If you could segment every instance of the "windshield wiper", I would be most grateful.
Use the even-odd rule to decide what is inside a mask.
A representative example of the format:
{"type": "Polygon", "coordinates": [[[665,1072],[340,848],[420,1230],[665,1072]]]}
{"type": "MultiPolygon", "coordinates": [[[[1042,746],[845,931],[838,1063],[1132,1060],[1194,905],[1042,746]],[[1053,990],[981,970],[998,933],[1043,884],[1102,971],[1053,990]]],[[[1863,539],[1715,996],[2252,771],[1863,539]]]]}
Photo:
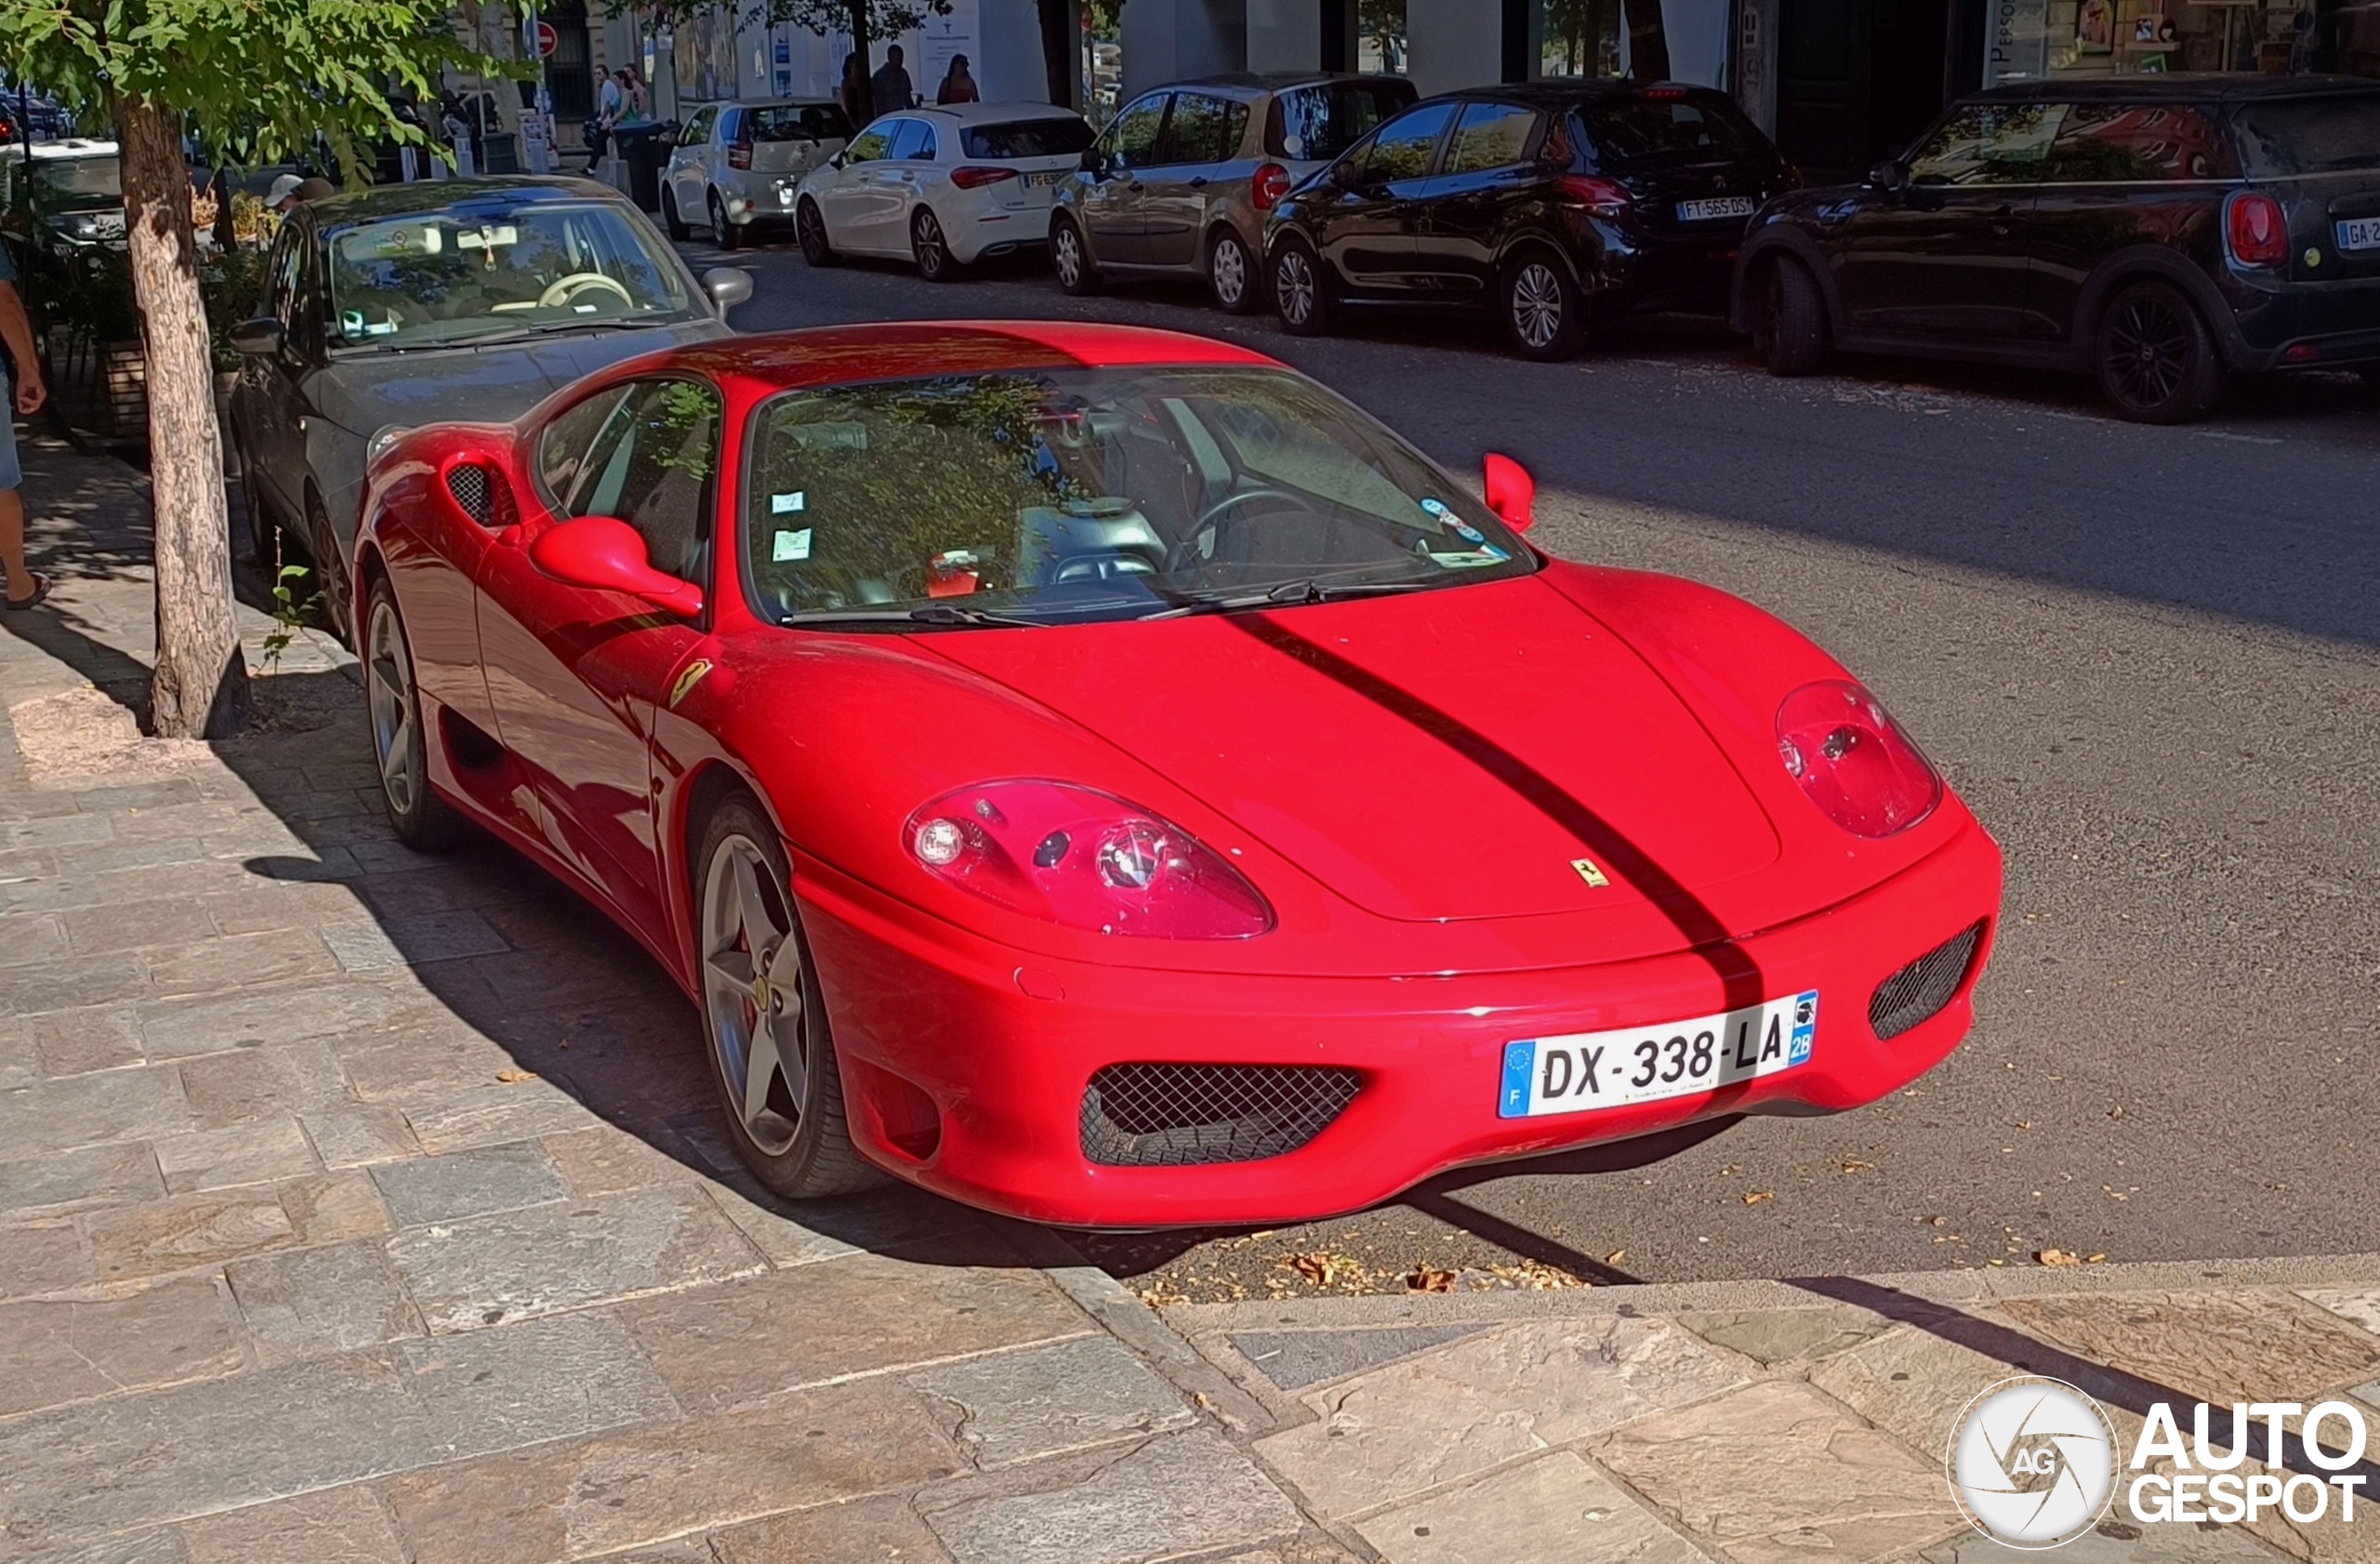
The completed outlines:
{"type": "Polygon", "coordinates": [[[932,603],[907,609],[890,608],[806,612],[790,615],[779,620],[780,625],[790,627],[831,625],[880,625],[896,628],[911,625],[959,626],[972,628],[1043,628],[1047,620],[1003,614],[945,603],[932,603]]]}
{"type": "Polygon", "coordinates": [[[1193,598],[1139,616],[1146,620],[1166,619],[1209,613],[1223,613],[1302,605],[1376,595],[1390,595],[1442,584],[1438,578],[1408,579],[1368,582],[1327,583],[1313,577],[1282,582],[1263,592],[1193,598]]]}

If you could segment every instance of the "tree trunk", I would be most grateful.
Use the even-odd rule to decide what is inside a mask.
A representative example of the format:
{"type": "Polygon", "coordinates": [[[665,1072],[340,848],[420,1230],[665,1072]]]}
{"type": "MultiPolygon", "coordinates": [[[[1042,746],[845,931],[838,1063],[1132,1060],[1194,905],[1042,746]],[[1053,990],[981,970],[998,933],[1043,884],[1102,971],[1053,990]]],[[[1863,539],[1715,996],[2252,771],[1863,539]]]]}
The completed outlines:
{"type": "Polygon", "coordinates": [[[119,93],[112,99],[120,148],[130,261],[145,341],[155,564],[157,650],[152,680],[152,723],[160,737],[220,737],[237,731],[247,714],[249,688],[233,608],[220,435],[216,417],[208,337],[197,273],[190,181],[181,155],[178,113],[150,99],[119,93]]]}
{"type": "Polygon", "coordinates": [[[1077,63],[1080,42],[1080,27],[1069,0],[1037,0],[1049,100],[1057,106],[1075,107],[1077,63]]]}
{"type": "Polygon", "coordinates": [[[1670,77],[1671,64],[1660,0],[1623,0],[1623,8],[1630,38],[1630,77],[1639,81],[1663,81],[1670,77]]]}
{"type": "Polygon", "coordinates": [[[849,24],[853,48],[864,70],[870,67],[870,23],[868,0],[849,0],[849,24]]]}

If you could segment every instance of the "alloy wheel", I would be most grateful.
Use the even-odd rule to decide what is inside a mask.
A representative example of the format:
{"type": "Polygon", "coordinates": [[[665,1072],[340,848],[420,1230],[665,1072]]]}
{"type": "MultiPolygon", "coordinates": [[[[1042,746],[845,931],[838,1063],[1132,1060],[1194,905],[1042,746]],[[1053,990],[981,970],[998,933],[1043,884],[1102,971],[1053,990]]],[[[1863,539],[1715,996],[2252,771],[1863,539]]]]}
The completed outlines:
{"type": "Polygon", "coordinates": [[[822,264],[832,251],[823,222],[823,217],[814,202],[804,200],[797,211],[798,237],[806,260],[813,266],[822,264]]]}
{"type": "Polygon", "coordinates": [[[1052,268],[1062,286],[1070,291],[1079,286],[1084,270],[1084,260],[1081,241],[1071,223],[1060,223],[1056,228],[1052,242],[1052,268]]]}
{"type": "Polygon", "coordinates": [[[1276,268],[1275,287],[1276,306],[1284,321],[1293,325],[1302,325],[1314,317],[1318,282],[1314,270],[1302,251],[1293,248],[1284,252],[1276,268]]]}
{"type": "Polygon", "coordinates": [[[394,814],[410,815],[422,788],[422,748],[417,736],[418,705],[413,685],[413,671],[403,630],[393,603],[384,597],[374,603],[367,637],[366,660],[369,666],[368,709],[377,762],[386,797],[394,814]]]}
{"type": "Polygon", "coordinates": [[[928,280],[940,280],[947,270],[950,258],[938,221],[931,210],[920,210],[913,223],[913,252],[920,274],[928,280]]]}
{"type": "Polygon", "coordinates": [[[1553,343],[1562,329],[1565,305],[1562,282],[1547,262],[1533,260],[1525,263],[1515,273],[1511,292],[1511,307],[1515,332],[1528,347],[1541,351],[1553,343]]]}
{"type": "Polygon", "coordinates": [[[733,833],[720,841],[706,872],[702,924],[705,1005],[715,1058],[734,1109],[755,1146],[768,1156],[781,1156],[793,1145],[809,1101],[809,1049],[803,993],[803,961],[785,889],[757,843],[733,833]]]}
{"type": "Polygon", "coordinates": [[[1235,239],[1227,236],[1215,242],[1210,261],[1210,283],[1218,302],[1227,310],[1236,308],[1244,298],[1249,285],[1249,260],[1245,248],[1235,239]]]}
{"type": "Polygon", "coordinates": [[[714,192],[708,198],[707,203],[715,246],[722,250],[731,250],[737,247],[737,234],[729,219],[722,199],[714,192]]]}
{"type": "Polygon", "coordinates": [[[2191,349],[2189,327],[2169,302],[2150,296],[2124,301],[2110,323],[2106,341],[2107,366],[2115,389],[2128,404],[2141,408],[2158,407],[2173,398],[2183,383],[2191,349]]]}

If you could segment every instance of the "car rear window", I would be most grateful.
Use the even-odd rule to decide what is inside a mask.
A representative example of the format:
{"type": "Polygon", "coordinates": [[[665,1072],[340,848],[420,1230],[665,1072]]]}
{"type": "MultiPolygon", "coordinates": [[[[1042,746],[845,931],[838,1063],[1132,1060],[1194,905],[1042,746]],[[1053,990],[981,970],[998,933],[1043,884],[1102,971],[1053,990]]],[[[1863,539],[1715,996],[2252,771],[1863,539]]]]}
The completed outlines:
{"type": "Polygon", "coordinates": [[[834,105],[801,105],[760,108],[746,112],[742,127],[745,135],[756,142],[841,139],[848,140],[852,134],[850,122],[840,108],[834,105]]]}
{"type": "Polygon", "coordinates": [[[1581,114],[1599,160],[1627,164],[1654,164],[1723,161],[1742,156],[1756,144],[1758,134],[1726,99],[1715,94],[1700,93],[1676,97],[1633,96],[1608,99],[1587,105],[1581,114]]]}
{"type": "Polygon", "coordinates": [[[2242,106],[2237,119],[2241,147],[2252,175],[2281,176],[2380,167],[2380,93],[2342,93],[2330,95],[2255,100],[2242,106]]]}
{"type": "Polygon", "coordinates": [[[1039,119],[967,126],[963,134],[965,155],[971,158],[1020,159],[1079,154],[1092,144],[1093,133],[1089,125],[1078,117],[1039,119]]]}
{"type": "Polygon", "coordinates": [[[1325,161],[1338,157],[1368,132],[1419,100],[1412,85],[1400,81],[1347,81],[1295,88],[1276,95],[1268,113],[1265,148],[1269,156],[1302,161],[1325,161]]]}

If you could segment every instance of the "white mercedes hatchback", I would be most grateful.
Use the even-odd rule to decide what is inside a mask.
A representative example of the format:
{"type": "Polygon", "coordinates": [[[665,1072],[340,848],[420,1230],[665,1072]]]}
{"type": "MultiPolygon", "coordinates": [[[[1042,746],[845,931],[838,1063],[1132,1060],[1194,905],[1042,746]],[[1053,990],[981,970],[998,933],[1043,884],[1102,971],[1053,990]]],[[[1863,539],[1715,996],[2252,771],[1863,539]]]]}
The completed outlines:
{"type": "Polygon", "coordinates": [[[922,108],[880,117],[865,127],[840,152],[800,181],[795,214],[798,237],[811,265],[828,265],[840,255],[910,258],[927,280],[948,280],[962,267],[992,257],[1047,244],[1053,193],[1077,170],[1094,136],[1090,125],[1075,112],[1043,103],[1012,102],[922,108]]]}

